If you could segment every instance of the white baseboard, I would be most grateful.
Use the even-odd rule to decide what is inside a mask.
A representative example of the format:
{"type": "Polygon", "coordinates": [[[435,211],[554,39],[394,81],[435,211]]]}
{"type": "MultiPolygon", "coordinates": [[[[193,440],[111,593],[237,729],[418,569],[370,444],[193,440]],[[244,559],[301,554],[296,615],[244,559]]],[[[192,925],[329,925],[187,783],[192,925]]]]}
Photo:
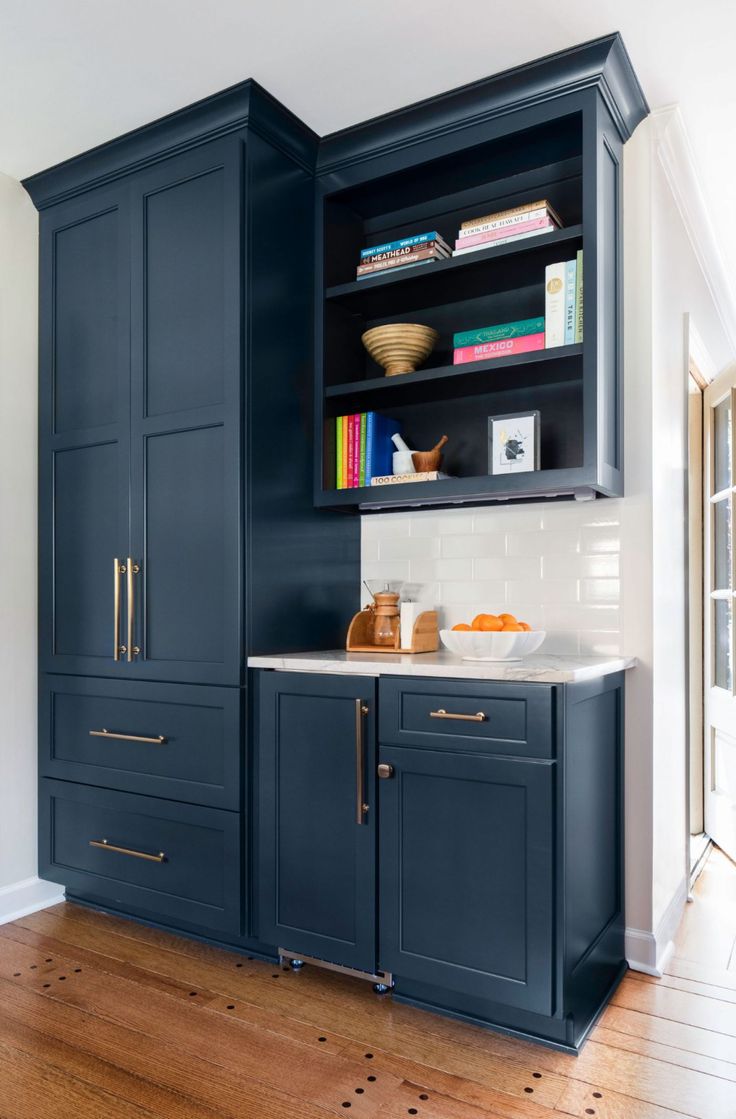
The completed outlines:
{"type": "Polygon", "coordinates": [[[625,948],[627,960],[630,968],[658,977],[662,975],[667,962],[674,949],[674,937],[683,915],[688,895],[688,883],[684,878],[674,894],[654,932],[627,927],[625,934],[625,948]]]}
{"type": "Polygon", "coordinates": [[[64,900],[64,888],[59,885],[44,881],[35,876],[7,886],[0,888],[0,924],[7,923],[37,911],[59,903],[64,900]]]}

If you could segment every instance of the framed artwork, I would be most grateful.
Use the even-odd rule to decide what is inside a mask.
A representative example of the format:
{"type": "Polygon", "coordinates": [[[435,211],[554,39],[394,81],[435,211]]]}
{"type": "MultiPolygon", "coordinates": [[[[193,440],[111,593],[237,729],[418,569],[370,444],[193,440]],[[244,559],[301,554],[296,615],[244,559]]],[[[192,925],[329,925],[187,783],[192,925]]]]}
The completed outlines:
{"type": "Polygon", "coordinates": [[[494,475],[526,472],[539,470],[540,449],[540,414],[537,410],[525,412],[488,417],[489,474],[494,475]]]}

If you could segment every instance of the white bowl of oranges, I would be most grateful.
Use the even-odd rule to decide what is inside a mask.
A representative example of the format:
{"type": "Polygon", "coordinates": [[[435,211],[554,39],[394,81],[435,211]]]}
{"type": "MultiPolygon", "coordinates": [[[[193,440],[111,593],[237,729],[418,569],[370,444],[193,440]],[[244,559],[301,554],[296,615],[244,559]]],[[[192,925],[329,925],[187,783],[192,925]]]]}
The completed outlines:
{"type": "Polygon", "coordinates": [[[471,623],[460,623],[449,629],[441,630],[440,635],[443,645],[451,652],[466,660],[483,661],[515,661],[536,652],[544,641],[546,635],[544,631],[534,630],[525,622],[517,620],[514,615],[505,612],[500,614],[482,613],[477,615],[471,623]]]}

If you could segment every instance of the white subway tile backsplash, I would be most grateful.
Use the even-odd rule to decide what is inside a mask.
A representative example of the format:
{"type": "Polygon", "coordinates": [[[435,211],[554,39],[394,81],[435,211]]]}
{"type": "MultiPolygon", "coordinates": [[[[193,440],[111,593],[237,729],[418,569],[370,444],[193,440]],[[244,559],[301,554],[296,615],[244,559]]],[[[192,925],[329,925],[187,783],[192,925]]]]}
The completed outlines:
{"type": "Polygon", "coordinates": [[[479,557],[501,555],[505,555],[505,536],[499,535],[472,535],[442,536],[441,541],[441,554],[445,557],[479,557]]]}
{"type": "Polygon", "coordinates": [[[420,600],[438,608],[442,627],[471,621],[477,612],[508,610],[534,627],[546,630],[545,652],[564,654],[616,655],[622,652],[621,590],[619,557],[621,534],[617,502],[562,502],[551,504],[434,511],[428,510],[363,516],[362,521],[362,578],[404,579],[421,585],[420,600]]]}

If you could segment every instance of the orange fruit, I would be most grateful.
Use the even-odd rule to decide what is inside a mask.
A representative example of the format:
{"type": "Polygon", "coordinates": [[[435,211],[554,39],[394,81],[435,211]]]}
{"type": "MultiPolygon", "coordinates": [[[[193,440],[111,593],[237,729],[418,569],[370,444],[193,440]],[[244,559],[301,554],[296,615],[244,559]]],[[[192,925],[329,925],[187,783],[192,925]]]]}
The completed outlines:
{"type": "Polygon", "coordinates": [[[499,616],[491,614],[487,614],[482,616],[483,619],[480,626],[481,631],[488,632],[495,632],[501,630],[503,624],[499,616]]]}
{"type": "Polygon", "coordinates": [[[465,623],[458,623],[452,627],[452,631],[471,631],[471,626],[465,623]]]}
{"type": "Polygon", "coordinates": [[[527,631],[531,631],[532,628],[528,623],[521,621],[518,623],[522,630],[527,631]]]}
{"type": "Polygon", "coordinates": [[[518,624],[516,618],[513,614],[507,613],[500,613],[499,617],[504,625],[509,624],[518,624]]]}
{"type": "Polygon", "coordinates": [[[481,630],[482,624],[489,615],[480,613],[476,615],[471,624],[471,629],[475,631],[481,630]]]}
{"type": "Polygon", "coordinates": [[[523,632],[523,628],[519,623],[514,622],[512,623],[505,623],[503,626],[502,632],[523,632]]]}

